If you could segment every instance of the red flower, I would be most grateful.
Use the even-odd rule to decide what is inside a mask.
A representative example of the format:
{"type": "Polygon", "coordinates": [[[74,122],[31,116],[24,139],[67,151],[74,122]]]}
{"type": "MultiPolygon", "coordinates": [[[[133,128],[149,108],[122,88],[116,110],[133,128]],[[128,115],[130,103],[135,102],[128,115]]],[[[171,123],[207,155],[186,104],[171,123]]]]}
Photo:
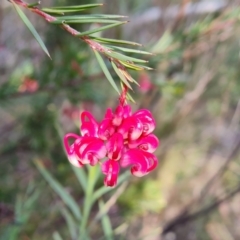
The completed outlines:
{"type": "Polygon", "coordinates": [[[69,139],[72,138],[73,138],[74,141],[78,140],[76,139],[81,139],[81,137],[75,134],[71,133],[64,135],[64,144],[67,154],[69,162],[76,167],[82,167],[83,165],[78,157],[75,153],[74,147],[74,143],[69,146],[69,139]]]}
{"type": "Polygon", "coordinates": [[[128,105],[122,106],[120,105],[116,108],[115,113],[113,116],[112,124],[115,126],[117,126],[121,125],[122,121],[130,116],[131,116],[131,107],[128,105]]]}
{"type": "Polygon", "coordinates": [[[98,137],[98,124],[92,115],[92,114],[86,111],[83,111],[80,117],[81,121],[81,125],[80,129],[82,136],[85,136],[98,137]]]}
{"type": "Polygon", "coordinates": [[[138,110],[135,114],[134,112],[133,117],[135,117],[142,123],[143,127],[143,135],[145,136],[151,133],[155,129],[156,125],[156,123],[150,111],[149,111],[145,109],[140,109],[142,110],[138,110]]]}
{"type": "Polygon", "coordinates": [[[89,164],[93,166],[97,164],[99,160],[105,157],[107,152],[104,143],[101,139],[94,137],[84,137],[81,139],[77,139],[74,144],[74,148],[75,154],[79,159],[79,161],[83,164],[89,164]]]}
{"type": "Polygon", "coordinates": [[[122,154],[123,146],[123,136],[119,133],[114,133],[114,134],[109,140],[106,144],[106,146],[108,154],[107,156],[111,159],[117,161],[115,160],[119,160],[122,154]]]}
{"type": "Polygon", "coordinates": [[[113,114],[112,109],[107,109],[104,119],[98,124],[92,115],[88,112],[82,112],[81,116],[80,116],[82,124],[80,128],[82,137],[72,133],[68,134],[64,137],[64,143],[70,163],[77,167],[81,167],[85,164],[96,165],[99,161],[105,157],[109,159],[101,164],[101,168],[104,175],[105,175],[104,184],[112,187],[116,185],[119,172],[120,166],[125,167],[131,166],[131,173],[136,176],[140,177],[145,175],[156,168],[158,161],[155,155],[151,154],[155,151],[159,144],[158,138],[152,133],[156,125],[155,121],[150,111],[143,109],[131,114],[131,107],[128,105],[119,105],[113,114]],[[73,143],[69,146],[69,139],[73,139],[73,143]]]}
{"type": "Polygon", "coordinates": [[[158,162],[156,156],[150,153],[142,151],[138,149],[130,149],[124,154],[120,162],[122,167],[126,167],[130,165],[133,165],[131,169],[131,173],[136,176],[141,177],[147,174],[151,171],[156,168],[158,162]]]}
{"type": "Polygon", "coordinates": [[[112,135],[115,131],[115,127],[112,124],[112,122],[113,114],[111,109],[107,109],[104,120],[99,124],[98,133],[99,138],[101,138],[103,140],[108,140],[112,135]]]}
{"type": "Polygon", "coordinates": [[[159,144],[159,141],[157,137],[153,134],[150,134],[146,136],[142,136],[138,139],[134,141],[129,141],[128,145],[130,149],[137,148],[147,152],[153,153],[157,148],[159,144]]]}
{"type": "Polygon", "coordinates": [[[119,163],[117,161],[111,160],[107,160],[102,164],[101,169],[104,175],[106,175],[106,176],[104,180],[104,184],[107,186],[113,187],[117,184],[117,180],[119,172],[119,163]]]}

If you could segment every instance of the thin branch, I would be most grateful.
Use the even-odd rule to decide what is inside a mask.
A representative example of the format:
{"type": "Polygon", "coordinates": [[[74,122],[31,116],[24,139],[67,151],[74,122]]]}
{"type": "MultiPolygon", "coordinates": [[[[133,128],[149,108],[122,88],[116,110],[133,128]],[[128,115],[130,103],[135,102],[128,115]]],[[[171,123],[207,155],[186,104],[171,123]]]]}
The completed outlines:
{"type": "Polygon", "coordinates": [[[236,188],[224,197],[220,199],[217,200],[208,206],[201,209],[193,213],[191,213],[187,215],[182,216],[182,215],[178,217],[171,222],[165,226],[162,232],[163,235],[180,225],[185,224],[188,222],[193,221],[198,218],[204,216],[202,215],[208,214],[212,211],[213,211],[223,203],[229,200],[233,197],[238,193],[240,192],[240,186],[239,186],[236,188]]]}
{"type": "MultiPolygon", "coordinates": [[[[178,216],[165,226],[163,233],[164,234],[170,231],[179,225],[194,220],[199,217],[214,210],[217,207],[225,201],[228,200],[240,191],[240,187],[237,187],[237,188],[222,198],[217,200],[208,206],[201,209],[193,213],[189,213],[189,205],[193,205],[194,201],[185,208],[182,211],[178,216]]],[[[201,201],[203,196],[206,196],[210,188],[217,178],[221,176],[224,173],[228,166],[231,161],[234,157],[238,153],[240,144],[240,137],[239,137],[237,142],[227,157],[225,162],[221,168],[218,171],[208,182],[205,186],[202,192],[200,198],[195,202],[199,202],[201,201]]]]}
{"type": "MultiPolygon", "coordinates": [[[[111,55],[115,52],[114,51],[104,46],[98,42],[95,41],[89,37],[85,35],[84,36],[80,36],[81,32],[78,31],[67,24],[63,22],[59,24],[62,28],[73,36],[83,41],[87,44],[88,44],[91,49],[99,52],[105,56],[108,60],[115,63],[118,69],[120,69],[127,73],[126,68],[123,63],[125,61],[120,61],[117,56],[115,58],[114,56],[110,56],[111,53],[111,55]]],[[[51,15],[46,13],[40,9],[36,6],[30,6],[25,2],[21,0],[11,0],[9,1],[25,8],[38,15],[44,19],[48,22],[51,23],[57,20],[57,18],[51,15]]],[[[125,79],[129,80],[128,78],[125,79]]],[[[134,63],[133,66],[135,66],[134,63]]]]}
{"type": "MultiPolygon", "coordinates": [[[[98,43],[90,39],[89,37],[85,36],[77,36],[82,33],[78,31],[67,24],[65,23],[61,23],[63,24],[60,24],[63,29],[75,37],[76,37],[87,43],[91,48],[98,51],[103,53],[110,50],[98,43]]],[[[29,10],[38,15],[50,23],[53,22],[57,20],[57,18],[40,10],[37,6],[33,7],[29,7],[29,4],[21,0],[11,0],[11,2],[13,2],[29,10]]]]}

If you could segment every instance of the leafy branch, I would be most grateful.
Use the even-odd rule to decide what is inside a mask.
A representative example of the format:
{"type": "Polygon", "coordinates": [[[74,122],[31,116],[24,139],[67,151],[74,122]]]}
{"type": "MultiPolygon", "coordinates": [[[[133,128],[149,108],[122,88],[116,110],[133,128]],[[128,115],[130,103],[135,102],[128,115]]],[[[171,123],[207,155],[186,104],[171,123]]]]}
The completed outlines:
{"type": "Polygon", "coordinates": [[[64,14],[83,12],[89,9],[102,6],[104,4],[91,4],[72,6],[67,6],[47,8],[39,8],[40,3],[29,4],[21,0],[9,0],[13,5],[21,18],[38,42],[47,55],[50,56],[46,47],[35,29],[19,6],[27,9],[43,18],[50,23],[59,26],[73,36],[76,37],[86,43],[94,52],[98,62],[108,80],[114,89],[120,94],[118,87],[112,77],[101,55],[102,55],[110,61],[114,70],[121,80],[120,84],[122,89],[126,94],[126,99],[134,101],[128,93],[126,93],[128,89],[132,89],[131,84],[133,83],[138,84],[131,76],[128,72],[128,70],[133,70],[138,71],[152,69],[142,64],[148,63],[143,59],[127,56],[125,53],[147,55],[152,55],[151,53],[133,48],[131,47],[141,46],[141,44],[129,41],[105,38],[95,36],[92,34],[122,25],[129,21],[121,21],[125,16],[119,15],[93,14],[64,15],[64,14]],[[85,23],[91,23],[104,24],[103,26],[83,32],[78,31],[68,24],[83,24],[85,23]]]}

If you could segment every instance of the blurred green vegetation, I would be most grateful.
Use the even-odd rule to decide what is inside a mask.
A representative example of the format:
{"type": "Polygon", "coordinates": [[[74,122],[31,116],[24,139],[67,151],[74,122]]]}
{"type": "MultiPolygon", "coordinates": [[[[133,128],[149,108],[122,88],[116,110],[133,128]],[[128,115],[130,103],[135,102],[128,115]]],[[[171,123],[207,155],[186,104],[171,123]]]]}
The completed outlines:
{"type": "MultiPolygon", "coordinates": [[[[238,150],[240,145],[240,115],[239,20],[240,6],[229,1],[225,8],[220,8],[212,13],[186,15],[181,13],[180,7],[173,17],[164,16],[155,20],[151,18],[160,8],[165,11],[178,4],[194,4],[198,1],[136,1],[104,1],[104,8],[93,11],[104,13],[129,15],[130,23],[122,28],[105,32],[103,36],[142,42],[145,50],[155,53],[149,60],[149,66],[155,70],[142,73],[132,73],[140,83],[142,77],[150,79],[154,87],[143,93],[136,86],[132,95],[137,103],[132,108],[145,107],[152,111],[158,123],[157,134],[161,140],[161,146],[157,153],[160,163],[158,169],[148,176],[140,179],[131,177],[126,188],[108,213],[117,239],[177,239],[182,240],[201,239],[205,240],[212,239],[232,240],[240,238],[239,223],[239,197],[238,191],[240,171],[238,150]],[[221,204],[208,208],[212,204],[237,190],[235,194],[221,204]],[[206,208],[203,214],[195,214],[206,208]],[[147,12],[154,7],[155,12],[147,12]],[[145,19],[140,16],[149,14],[145,19]],[[184,220],[187,215],[190,220],[184,220]]],[[[118,96],[105,78],[91,50],[85,44],[56,27],[40,23],[37,16],[31,16],[51,55],[52,60],[43,54],[39,46],[35,46],[34,39],[24,27],[22,35],[16,29],[23,23],[17,22],[15,26],[4,20],[16,14],[9,3],[3,10],[0,46],[7,62],[1,66],[0,95],[0,235],[4,239],[50,239],[56,230],[68,240],[69,234],[65,221],[59,211],[61,201],[45,182],[33,163],[33,159],[39,158],[51,174],[59,181],[81,206],[83,201],[83,191],[79,185],[63,150],[60,132],[78,131],[78,111],[85,109],[89,110],[100,120],[105,109],[116,105],[118,96]]],[[[91,233],[93,239],[99,239],[104,234],[100,224],[96,224],[91,233]]],[[[50,2],[42,1],[42,5],[68,5],[69,1],[58,0],[50,2]]],[[[92,219],[97,212],[97,203],[91,215],[92,219]]],[[[84,5],[85,0],[70,2],[84,5]]],[[[98,3],[103,1],[88,1],[87,3],[98,3]]],[[[98,181],[97,186],[101,186],[102,181],[98,181]]],[[[104,200],[111,198],[109,193],[104,200]]],[[[117,77],[113,74],[118,83],[117,77]]]]}

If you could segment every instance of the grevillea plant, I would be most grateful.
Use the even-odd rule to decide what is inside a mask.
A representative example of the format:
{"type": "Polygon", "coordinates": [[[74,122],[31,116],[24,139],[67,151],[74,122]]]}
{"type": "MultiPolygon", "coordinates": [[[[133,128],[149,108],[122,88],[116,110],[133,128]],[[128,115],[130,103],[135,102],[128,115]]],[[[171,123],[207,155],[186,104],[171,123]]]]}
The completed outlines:
{"type": "MultiPolygon", "coordinates": [[[[37,167],[48,183],[59,196],[65,204],[60,210],[67,223],[70,233],[71,239],[89,239],[91,228],[97,220],[101,219],[105,238],[103,239],[112,239],[113,233],[111,222],[108,218],[107,213],[114,201],[104,203],[101,197],[114,188],[106,188],[109,187],[115,187],[124,192],[126,185],[125,179],[130,175],[128,171],[120,175],[121,168],[129,168],[132,175],[139,177],[146,175],[155,169],[158,164],[158,158],[153,154],[159,144],[158,138],[153,134],[156,124],[151,112],[144,108],[133,113],[128,101],[134,101],[129,92],[132,88],[131,83],[139,85],[128,72],[129,69],[137,71],[152,69],[147,66],[141,65],[147,62],[146,60],[128,56],[125,54],[132,54],[151,55],[151,53],[132,48],[141,45],[137,43],[123,40],[105,38],[94,35],[95,33],[124,24],[128,21],[119,21],[126,16],[99,14],[74,14],[83,12],[92,8],[101,6],[103,4],[89,4],[73,6],[67,6],[47,8],[40,8],[40,3],[29,4],[22,0],[9,0],[13,5],[21,18],[38,42],[47,55],[50,56],[48,50],[35,29],[20,7],[27,9],[41,17],[49,23],[54,25],[58,25],[64,30],[85,43],[92,49],[101,68],[106,77],[112,86],[119,94],[119,103],[115,110],[107,109],[102,121],[98,122],[90,112],[86,111],[81,112],[80,117],[80,134],[72,133],[62,134],[61,129],[59,130],[59,134],[63,140],[65,150],[69,161],[73,166],[73,170],[82,188],[84,195],[84,199],[83,206],[80,206],[58,181],[49,173],[42,162],[38,160],[35,161],[37,167]],[[78,31],[71,26],[74,24],[84,24],[91,23],[103,24],[100,27],[83,32],[78,31]],[[110,61],[113,69],[120,80],[121,90],[110,72],[104,58],[110,61]],[[89,218],[92,207],[97,200],[99,204],[99,211],[91,222],[89,218]],[[96,183],[99,177],[100,172],[105,175],[103,186],[96,190],[96,183]]],[[[54,231],[53,239],[62,239],[58,231],[54,231]]],[[[118,190],[114,193],[119,194],[118,190]]]]}

